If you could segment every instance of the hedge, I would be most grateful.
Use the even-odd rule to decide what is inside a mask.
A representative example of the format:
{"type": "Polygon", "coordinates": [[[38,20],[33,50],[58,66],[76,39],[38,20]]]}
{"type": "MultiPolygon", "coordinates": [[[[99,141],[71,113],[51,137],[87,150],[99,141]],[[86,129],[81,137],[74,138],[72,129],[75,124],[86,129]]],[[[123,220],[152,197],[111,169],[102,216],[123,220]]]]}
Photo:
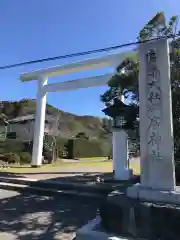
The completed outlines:
{"type": "Polygon", "coordinates": [[[24,145],[22,141],[21,140],[13,139],[8,139],[4,141],[0,141],[0,153],[13,152],[21,152],[23,151],[25,146],[24,145]]]}
{"type": "Polygon", "coordinates": [[[20,158],[20,163],[23,164],[30,164],[32,159],[32,157],[30,153],[28,152],[20,152],[22,153],[18,153],[18,154],[20,158]]]}
{"type": "Polygon", "coordinates": [[[20,156],[19,158],[18,154],[10,152],[11,153],[7,153],[3,154],[3,156],[1,158],[2,160],[9,163],[9,164],[14,163],[20,163],[20,156]]]}
{"type": "Polygon", "coordinates": [[[67,146],[68,139],[67,138],[57,137],[56,140],[56,144],[58,151],[58,157],[63,158],[64,156],[65,155],[66,155],[67,150],[66,146],[67,146]]]}
{"type": "Polygon", "coordinates": [[[110,143],[109,145],[104,143],[104,142],[96,140],[77,139],[71,139],[70,141],[69,139],[67,146],[68,154],[68,158],[72,159],[84,157],[102,157],[110,155],[110,143]]]}
{"type": "Polygon", "coordinates": [[[28,152],[24,152],[18,153],[8,152],[10,153],[5,153],[0,155],[0,159],[4,161],[9,163],[9,164],[13,163],[30,164],[31,162],[32,156],[28,152]]]}
{"type": "MultiPolygon", "coordinates": [[[[66,138],[61,137],[57,136],[56,138],[55,136],[56,141],[56,145],[58,156],[59,157],[63,157],[65,152],[66,152],[66,146],[68,139],[66,138]]],[[[55,141],[54,140],[51,135],[45,135],[44,140],[45,141],[49,143],[50,144],[53,142],[51,141],[55,141]]],[[[44,155],[48,156],[49,159],[49,157],[52,158],[52,154],[51,150],[50,153],[47,149],[43,149],[43,151],[44,155]]]]}

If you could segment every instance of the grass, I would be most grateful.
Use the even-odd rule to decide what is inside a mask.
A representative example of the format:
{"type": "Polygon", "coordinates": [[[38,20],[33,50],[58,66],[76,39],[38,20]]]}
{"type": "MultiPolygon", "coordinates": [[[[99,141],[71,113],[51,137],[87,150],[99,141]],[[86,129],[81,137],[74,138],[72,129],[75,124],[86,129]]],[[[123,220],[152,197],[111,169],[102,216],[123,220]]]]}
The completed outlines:
{"type": "Polygon", "coordinates": [[[84,173],[86,168],[92,168],[92,172],[99,172],[97,171],[104,172],[112,172],[112,163],[110,162],[86,162],[68,163],[63,163],[57,162],[57,163],[42,165],[41,168],[30,168],[32,167],[28,165],[24,166],[16,166],[5,169],[0,169],[0,172],[19,173],[29,173],[48,172],[66,172],[66,170],[71,169],[73,169],[70,171],[74,172],[77,171],[77,167],[80,172],[82,168],[82,170],[84,173]]]}
{"type": "MultiPolygon", "coordinates": [[[[61,171],[61,172],[72,169],[71,171],[81,171],[85,172],[86,167],[88,170],[92,169],[92,172],[112,172],[112,163],[111,161],[107,161],[101,162],[103,161],[95,162],[88,162],[66,163],[61,161],[57,161],[56,163],[44,165],[40,168],[32,168],[29,166],[23,166],[13,167],[5,169],[1,169],[0,172],[20,173],[22,174],[25,173],[29,173],[48,172],[56,172],[61,171]]],[[[132,168],[135,174],[140,174],[140,166],[139,161],[135,160],[130,162],[130,168],[132,168]]]]}
{"type": "Polygon", "coordinates": [[[130,168],[133,169],[134,174],[139,175],[140,175],[140,162],[138,161],[130,161],[130,168]]]}
{"type": "Polygon", "coordinates": [[[107,157],[91,157],[87,158],[79,158],[80,162],[81,160],[84,161],[96,161],[94,160],[100,161],[107,160],[107,157]]]}

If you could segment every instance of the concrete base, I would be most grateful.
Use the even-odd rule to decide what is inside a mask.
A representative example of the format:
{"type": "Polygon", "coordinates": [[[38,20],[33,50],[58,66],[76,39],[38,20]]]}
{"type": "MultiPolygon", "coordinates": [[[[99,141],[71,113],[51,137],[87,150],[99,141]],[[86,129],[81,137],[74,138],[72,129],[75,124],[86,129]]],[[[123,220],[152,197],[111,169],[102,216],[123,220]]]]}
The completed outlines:
{"type": "Polygon", "coordinates": [[[42,166],[40,165],[31,165],[32,168],[40,168],[42,166]]]}
{"type": "Polygon", "coordinates": [[[138,183],[132,186],[127,188],[127,196],[131,198],[143,200],[142,201],[154,202],[161,203],[166,203],[180,205],[180,187],[175,187],[177,188],[173,191],[161,190],[157,190],[149,188],[147,188],[138,183]]]}
{"type": "Polygon", "coordinates": [[[130,180],[133,176],[133,170],[131,169],[124,169],[120,170],[122,169],[117,169],[116,171],[115,169],[114,175],[114,179],[117,180],[130,180]]]}
{"type": "Polygon", "coordinates": [[[104,231],[101,229],[100,224],[100,217],[96,217],[96,218],[83,227],[77,231],[76,236],[76,240],[134,240],[134,238],[126,238],[118,236],[116,236],[113,234],[109,234],[104,231]]]}

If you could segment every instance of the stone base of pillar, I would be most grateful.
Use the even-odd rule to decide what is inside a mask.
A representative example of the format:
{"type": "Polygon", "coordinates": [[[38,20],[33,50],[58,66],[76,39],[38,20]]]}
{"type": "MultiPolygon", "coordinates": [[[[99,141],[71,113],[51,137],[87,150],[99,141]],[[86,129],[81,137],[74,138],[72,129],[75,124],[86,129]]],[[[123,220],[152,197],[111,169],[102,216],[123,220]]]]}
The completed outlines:
{"type": "Polygon", "coordinates": [[[115,170],[114,173],[114,179],[117,180],[130,180],[133,176],[133,170],[131,169],[122,169],[120,170],[115,170]]]}
{"type": "Polygon", "coordinates": [[[76,232],[76,239],[79,240],[108,240],[112,239],[121,240],[132,240],[135,238],[131,238],[121,237],[116,235],[112,233],[108,233],[102,228],[100,224],[101,220],[98,215],[98,217],[97,217],[91,221],[86,225],[85,225],[76,232]]]}
{"type": "Polygon", "coordinates": [[[32,168],[40,168],[42,166],[40,165],[31,165],[32,168]]]}
{"type": "Polygon", "coordinates": [[[144,201],[160,203],[164,203],[175,204],[180,205],[180,187],[176,186],[174,190],[163,190],[165,189],[159,190],[145,187],[138,183],[128,188],[127,189],[127,196],[131,198],[140,200],[144,201]]]}

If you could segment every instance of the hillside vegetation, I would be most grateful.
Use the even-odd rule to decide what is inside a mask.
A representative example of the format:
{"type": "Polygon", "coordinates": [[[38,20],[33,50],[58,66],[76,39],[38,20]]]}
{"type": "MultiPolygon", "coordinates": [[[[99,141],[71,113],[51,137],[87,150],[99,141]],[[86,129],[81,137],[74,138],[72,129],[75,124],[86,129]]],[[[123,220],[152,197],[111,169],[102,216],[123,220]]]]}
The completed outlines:
{"type": "MultiPolygon", "coordinates": [[[[77,115],[62,111],[56,108],[51,105],[47,104],[46,113],[47,114],[51,115],[56,119],[59,121],[61,135],[64,136],[71,137],[75,137],[78,133],[83,132],[88,136],[91,138],[103,138],[101,139],[107,138],[107,127],[105,124],[105,120],[97,117],[89,116],[77,116],[77,115]]],[[[16,117],[23,116],[31,114],[34,114],[36,109],[36,101],[32,99],[25,99],[23,100],[14,102],[6,101],[2,101],[0,105],[0,112],[1,116],[4,115],[7,119],[11,119],[16,117]]]]}

